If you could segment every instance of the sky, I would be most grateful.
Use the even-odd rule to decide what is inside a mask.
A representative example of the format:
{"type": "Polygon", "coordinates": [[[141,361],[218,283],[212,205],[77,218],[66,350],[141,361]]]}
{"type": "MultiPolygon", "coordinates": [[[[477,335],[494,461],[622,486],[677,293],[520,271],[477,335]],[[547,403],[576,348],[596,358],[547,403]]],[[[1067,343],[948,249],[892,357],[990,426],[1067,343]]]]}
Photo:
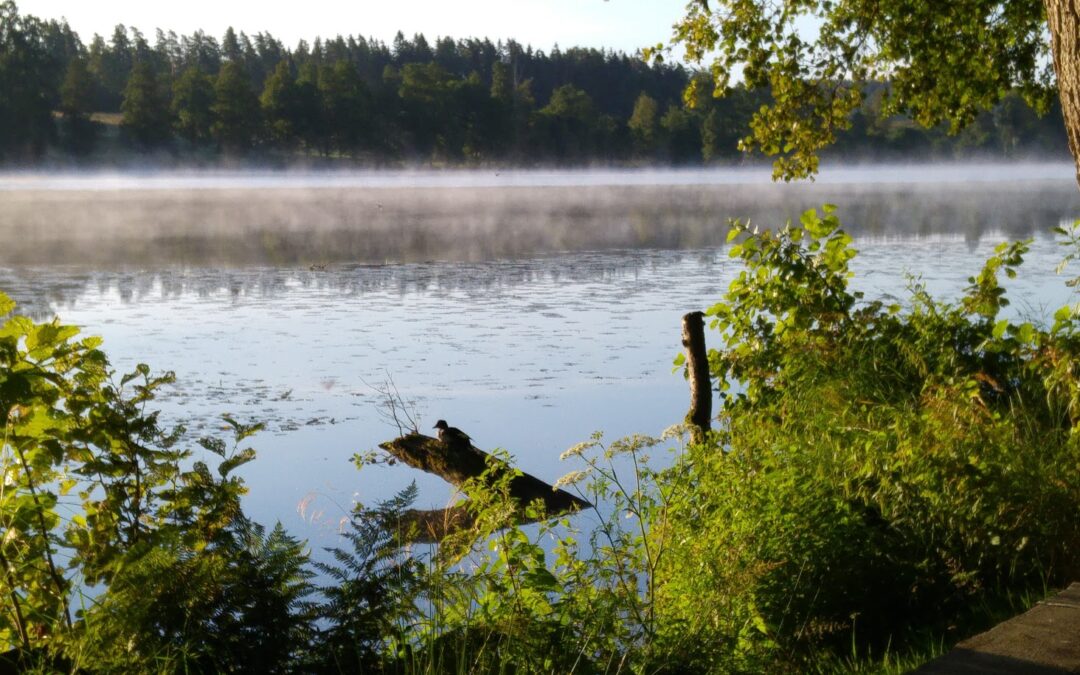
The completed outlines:
{"type": "Polygon", "coordinates": [[[214,0],[184,0],[176,3],[157,0],[16,0],[21,13],[48,19],[65,18],[86,44],[96,32],[108,38],[117,22],[140,29],[153,44],[156,27],[188,35],[199,28],[220,39],[228,25],[248,33],[269,32],[292,48],[298,40],[354,34],[390,42],[399,29],[407,35],[423,33],[432,44],[435,37],[490,37],[493,41],[508,38],[547,51],[556,43],[562,48],[574,46],[601,47],[629,52],[669,39],[672,24],[682,16],[687,0],[464,0],[453,2],[444,0],[304,0],[299,2],[214,0]]]}

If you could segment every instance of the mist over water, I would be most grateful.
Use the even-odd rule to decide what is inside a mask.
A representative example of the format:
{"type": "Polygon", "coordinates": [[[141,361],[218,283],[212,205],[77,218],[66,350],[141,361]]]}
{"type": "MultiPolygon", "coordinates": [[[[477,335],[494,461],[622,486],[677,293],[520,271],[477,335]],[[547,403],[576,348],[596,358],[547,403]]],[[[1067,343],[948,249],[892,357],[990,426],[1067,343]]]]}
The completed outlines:
{"type": "Polygon", "coordinates": [[[728,218],[744,218],[771,227],[825,202],[837,203],[846,228],[860,236],[904,237],[959,234],[975,242],[987,232],[1001,231],[1017,238],[1052,228],[1065,213],[1080,213],[1080,198],[1069,165],[983,165],[918,167],[860,167],[825,171],[815,184],[774,184],[767,169],[520,172],[270,173],[164,174],[11,174],[0,177],[0,265],[74,265],[100,267],[373,264],[431,261],[480,261],[559,252],[620,248],[692,249],[723,244],[728,218]]]}
{"type": "Polygon", "coordinates": [[[371,389],[390,373],[404,396],[415,401],[422,429],[442,417],[471,434],[481,448],[508,448],[523,469],[552,481],[568,469],[556,460],[562,450],[601,429],[611,438],[638,432],[655,434],[683,417],[687,403],[686,382],[671,370],[682,314],[715,303],[738,270],[725,249],[727,217],[745,217],[770,227],[824,202],[836,203],[845,226],[856,235],[855,285],[870,297],[905,298],[905,273],[919,275],[932,292],[953,298],[999,241],[1033,236],[1036,242],[1019,280],[1007,282],[1013,314],[1040,319],[1071,296],[1053,269],[1062,253],[1049,234],[1052,227],[1080,215],[1080,202],[1071,165],[867,168],[825,172],[816,184],[772,185],[765,170],[621,172],[150,175],[146,176],[14,175],[0,177],[0,287],[39,319],[54,315],[105,338],[105,349],[119,370],[142,362],[177,373],[178,382],[160,402],[168,419],[187,422],[195,434],[217,431],[221,412],[266,422],[269,430],[253,439],[261,458],[242,470],[252,489],[247,505],[260,521],[282,520],[294,533],[327,544],[351,500],[373,501],[417,480],[423,506],[444,505],[451,492],[440,480],[399,466],[353,470],[347,459],[397,434],[377,414],[378,395],[371,389]]]}

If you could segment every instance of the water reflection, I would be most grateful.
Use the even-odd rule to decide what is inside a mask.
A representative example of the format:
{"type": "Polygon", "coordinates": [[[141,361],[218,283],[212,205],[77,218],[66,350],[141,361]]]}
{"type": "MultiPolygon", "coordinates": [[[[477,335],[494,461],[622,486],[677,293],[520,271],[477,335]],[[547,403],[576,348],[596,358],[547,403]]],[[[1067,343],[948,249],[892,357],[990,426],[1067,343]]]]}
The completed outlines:
{"type": "Polygon", "coordinates": [[[167,302],[187,296],[202,298],[261,299],[268,300],[301,290],[313,293],[329,292],[344,298],[374,293],[400,297],[417,293],[431,293],[477,298],[536,283],[617,283],[638,277],[645,271],[655,271],[692,262],[707,265],[714,264],[719,251],[711,249],[694,251],[626,250],[578,253],[476,263],[415,263],[396,265],[369,265],[347,264],[321,266],[317,269],[297,267],[190,268],[178,267],[89,271],[71,266],[34,266],[0,267],[0,287],[20,304],[20,312],[41,319],[73,307],[81,296],[91,292],[101,295],[113,295],[121,303],[167,302]]]}

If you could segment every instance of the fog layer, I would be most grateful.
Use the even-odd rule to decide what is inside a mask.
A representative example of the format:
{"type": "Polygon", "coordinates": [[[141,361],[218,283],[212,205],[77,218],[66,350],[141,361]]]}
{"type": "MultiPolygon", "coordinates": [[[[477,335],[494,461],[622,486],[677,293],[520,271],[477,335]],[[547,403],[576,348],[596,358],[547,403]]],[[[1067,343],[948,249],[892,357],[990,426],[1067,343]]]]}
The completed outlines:
{"type": "Polygon", "coordinates": [[[745,218],[770,227],[824,202],[838,203],[845,226],[856,235],[878,237],[958,234],[974,242],[992,230],[1018,237],[1045,230],[1080,214],[1080,199],[1069,164],[864,167],[824,171],[818,183],[773,184],[764,169],[700,171],[481,172],[320,174],[269,173],[110,175],[0,175],[0,265],[72,264],[89,266],[164,265],[294,265],[514,258],[551,252],[624,248],[700,248],[723,243],[728,218],[745,218]]]}

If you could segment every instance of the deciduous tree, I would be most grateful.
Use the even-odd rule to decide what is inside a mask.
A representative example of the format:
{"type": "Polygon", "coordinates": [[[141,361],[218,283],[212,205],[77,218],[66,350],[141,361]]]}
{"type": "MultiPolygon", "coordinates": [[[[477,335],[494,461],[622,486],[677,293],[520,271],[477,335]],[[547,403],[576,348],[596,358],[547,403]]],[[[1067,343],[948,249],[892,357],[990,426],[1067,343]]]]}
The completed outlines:
{"type": "MultiPolygon", "coordinates": [[[[744,149],[757,150],[776,157],[775,176],[788,179],[812,175],[818,168],[817,151],[833,143],[862,103],[867,88],[887,84],[881,114],[907,113],[926,127],[946,122],[955,133],[974,121],[977,113],[995,105],[1012,91],[1019,91],[1036,110],[1044,113],[1052,102],[1057,81],[1073,156],[1080,159],[1080,3],[1076,0],[989,0],[977,2],[938,2],[931,0],[711,0],[695,0],[675,28],[673,43],[682,45],[690,63],[707,62],[716,82],[715,93],[722,96],[739,77],[750,87],[771,89],[772,100],[753,115],[750,134],[743,142],[744,149]]],[[[651,50],[650,55],[662,59],[662,51],[651,50]]]]}
{"type": "Polygon", "coordinates": [[[649,155],[655,147],[659,110],[657,102],[646,93],[642,92],[635,103],[633,111],[627,123],[635,142],[636,149],[640,154],[649,155]]]}

